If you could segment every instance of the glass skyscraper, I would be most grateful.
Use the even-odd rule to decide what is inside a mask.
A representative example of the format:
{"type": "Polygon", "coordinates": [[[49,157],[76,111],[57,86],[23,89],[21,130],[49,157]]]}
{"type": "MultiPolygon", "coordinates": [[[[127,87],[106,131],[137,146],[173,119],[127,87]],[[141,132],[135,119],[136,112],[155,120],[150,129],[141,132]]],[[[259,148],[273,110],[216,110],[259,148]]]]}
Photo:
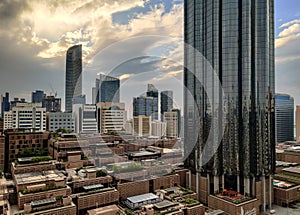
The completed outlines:
{"type": "Polygon", "coordinates": [[[45,98],[45,96],[44,91],[40,90],[36,90],[35,92],[32,92],[32,103],[42,103],[44,98],[45,98]]]}
{"type": "Polygon", "coordinates": [[[101,102],[112,102],[119,103],[120,101],[120,90],[119,92],[120,86],[120,80],[117,78],[109,76],[102,74],[99,75],[99,80],[97,77],[96,81],[96,85],[95,90],[96,90],[95,95],[95,101],[92,101],[96,103],[101,102]]]}
{"type": "Polygon", "coordinates": [[[170,111],[173,107],[173,91],[167,90],[166,91],[162,91],[160,94],[161,96],[160,105],[161,103],[160,109],[161,107],[161,116],[163,116],[164,112],[170,111]]]}
{"type": "Polygon", "coordinates": [[[275,97],[275,109],[276,129],[276,142],[280,143],[281,142],[294,140],[294,98],[289,95],[285,94],[276,94],[275,97]]]}
{"type": "Polygon", "coordinates": [[[156,87],[152,84],[148,84],[148,88],[147,93],[146,92],[147,97],[152,97],[153,99],[153,104],[152,102],[153,107],[152,120],[158,120],[158,91],[156,87]]]}
{"type": "Polygon", "coordinates": [[[253,196],[262,195],[264,200],[262,204],[264,210],[271,199],[266,197],[266,183],[271,183],[270,178],[274,171],[275,161],[275,123],[274,98],[274,0],[189,0],[184,2],[184,33],[185,43],[195,49],[185,48],[185,61],[184,82],[185,88],[184,97],[184,134],[186,159],[185,164],[197,178],[195,188],[199,191],[199,180],[201,176],[208,184],[207,193],[212,194],[218,192],[225,188],[230,189],[253,196]],[[203,150],[211,141],[208,135],[211,129],[217,132],[211,138],[217,138],[220,143],[216,153],[206,164],[202,164],[203,150]],[[220,89],[216,90],[216,79],[209,68],[211,66],[221,84],[224,94],[220,95],[220,89]],[[224,124],[224,133],[212,116],[218,110],[220,125],[224,124]],[[256,189],[260,181],[263,185],[264,193],[257,194],[256,189]],[[209,90],[218,102],[212,102],[207,95],[209,90]],[[204,59],[199,60],[195,57],[197,52],[203,55],[204,59]]]}
{"type": "Polygon", "coordinates": [[[69,48],[66,54],[66,73],[65,94],[65,111],[68,112],[72,112],[72,99],[77,97],[81,97],[82,95],[82,45],[76,45],[70,48],[69,48]]]}
{"type": "Polygon", "coordinates": [[[145,116],[149,116],[153,117],[154,112],[153,108],[154,104],[154,98],[152,97],[140,96],[142,97],[137,97],[133,98],[133,116],[138,116],[142,115],[145,116]]]}

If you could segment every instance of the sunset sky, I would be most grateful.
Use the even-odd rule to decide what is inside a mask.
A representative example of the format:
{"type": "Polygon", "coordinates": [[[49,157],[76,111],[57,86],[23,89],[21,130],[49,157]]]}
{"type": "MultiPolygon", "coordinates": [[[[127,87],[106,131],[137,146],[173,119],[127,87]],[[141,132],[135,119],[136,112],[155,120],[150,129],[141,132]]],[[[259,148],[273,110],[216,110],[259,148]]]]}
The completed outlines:
{"type": "MultiPolygon", "coordinates": [[[[128,108],[134,96],[142,94],[146,89],[148,83],[152,83],[162,90],[170,89],[174,90],[176,106],[182,106],[182,71],[183,7],[183,0],[87,0],[76,1],[62,0],[38,0],[34,1],[24,0],[5,0],[0,2],[0,51],[0,95],[7,91],[11,93],[11,97],[24,97],[30,101],[31,91],[42,89],[47,93],[56,92],[64,101],[65,69],[65,54],[68,47],[79,43],[83,45],[84,66],[83,71],[83,91],[87,96],[89,102],[91,102],[91,89],[99,72],[117,76],[122,79],[121,100],[126,102],[128,108]]],[[[289,94],[295,97],[295,103],[300,105],[300,7],[299,0],[275,0],[276,6],[275,20],[276,40],[276,91],[289,94]]]]}

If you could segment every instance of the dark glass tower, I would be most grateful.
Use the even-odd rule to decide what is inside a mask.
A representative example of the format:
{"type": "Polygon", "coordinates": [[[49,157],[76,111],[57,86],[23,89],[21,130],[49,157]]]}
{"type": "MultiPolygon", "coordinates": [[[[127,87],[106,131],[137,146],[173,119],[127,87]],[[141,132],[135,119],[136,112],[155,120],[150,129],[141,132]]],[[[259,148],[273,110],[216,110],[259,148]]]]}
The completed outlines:
{"type": "Polygon", "coordinates": [[[66,74],[65,95],[65,111],[68,112],[72,112],[72,99],[77,97],[81,97],[82,95],[82,45],[76,45],[68,49],[66,56],[66,74]]]}
{"type": "Polygon", "coordinates": [[[32,103],[42,103],[42,102],[45,97],[44,91],[38,90],[34,91],[36,92],[32,92],[32,103]]]}
{"type": "Polygon", "coordinates": [[[294,98],[289,95],[285,94],[276,94],[275,97],[275,108],[276,128],[276,142],[281,142],[294,140],[294,98]]]}
{"type": "Polygon", "coordinates": [[[142,97],[137,97],[133,98],[133,116],[137,116],[141,115],[145,116],[149,116],[153,117],[153,112],[154,114],[153,107],[154,101],[153,97],[149,97],[141,96],[142,97]]]}
{"type": "Polygon", "coordinates": [[[160,93],[161,97],[160,103],[161,105],[161,114],[163,117],[164,112],[170,111],[173,107],[173,91],[167,90],[168,91],[163,91],[160,93]]]}
{"type": "MultiPolygon", "coordinates": [[[[209,183],[208,193],[218,192],[223,188],[233,189],[240,192],[255,195],[255,183],[260,180],[266,181],[274,171],[275,159],[275,123],[274,100],[274,0],[189,0],[184,2],[184,33],[185,43],[191,46],[196,50],[185,48],[185,60],[184,83],[185,87],[184,100],[184,129],[185,147],[186,157],[185,164],[193,173],[206,177],[209,183]],[[206,144],[209,132],[215,125],[212,115],[217,108],[224,124],[224,134],[216,133],[213,138],[219,138],[220,144],[216,153],[206,165],[201,165],[201,153],[206,144]],[[208,69],[209,65],[213,68],[221,83],[224,93],[224,97],[217,92],[213,92],[217,99],[218,103],[211,103],[206,94],[207,90],[213,91],[215,82],[213,78],[212,71],[208,69]],[[195,54],[198,50],[206,59],[201,62],[197,61],[195,54]],[[186,149],[194,147],[191,153],[186,149]],[[195,147],[191,146],[195,140],[195,147]]],[[[264,207],[267,201],[265,198],[264,207]]]]}
{"type": "Polygon", "coordinates": [[[120,101],[120,90],[119,92],[120,86],[120,80],[117,78],[109,76],[102,74],[100,74],[99,76],[99,80],[97,77],[96,82],[96,99],[95,103],[102,102],[114,102],[119,103],[120,101]]]}
{"type": "Polygon", "coordinates": [[[158,120],[158,91],[153,84],[148,84],[148,88],[147,93],[146,92],[147,97],[152,97],[153,99],[153,104],[152,102],[153,107],[152,120],[158,120]]]}

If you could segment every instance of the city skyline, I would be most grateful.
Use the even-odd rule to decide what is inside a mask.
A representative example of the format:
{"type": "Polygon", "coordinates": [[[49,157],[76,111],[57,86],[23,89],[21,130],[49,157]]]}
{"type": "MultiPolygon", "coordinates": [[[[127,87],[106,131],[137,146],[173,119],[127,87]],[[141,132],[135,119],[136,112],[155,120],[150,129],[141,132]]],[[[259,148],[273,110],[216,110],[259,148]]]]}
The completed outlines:
{"type": "MultiPolygon", "coordinates": [[[[95,5],[108,13],[102,18],[98,9],[91,9],[88,0],[81,3],[63,3],[57,5],[50,2],[40,3],[27,2],[19,3],[15,1],[0,4],[1,11],[11,11],[14,17],[1,13],[3,20],[12,24],[10,28],[2,28],[0,34],[3,41],[1,45],[2,50],[8,50],[0,55],[1,68],[0,91],[3,95],[7,90],[12,98],[16,97],[30,99],[30,92],[36,89],[40,89],[46,92],[58,93],[58,97],[64,98],[65,53],[69,47],[78,44],[83,44],[83,93],[87,95],[87,102],[91,101],[90,85],[94,83],[97,73],[102,72],[109,74],[105,69],[105,65],[94,68],[95,59],[100,64],[106,61],[111,64],[111,57],[117,53],[113,53],[100,60],[95,57],[98,52],[117,41],[138,35],[159,35],[175,37],[174,42],[167,44],[169,50],[164,53],[165,57],[177,54],[179,61],[183,60],[181,48],[176,46],[178,40],[182,39],[182,33],[183,1],[137,1],[129,2],[115,1],[119,4],[95,5]],[[76,24],[71,21],[79,19],[79,15],[89,10],[94,10],[94,15],[90,15],[76,24]],[[64,15],[66,28],[59,27],[61,22],[61,11],[65,11],[64,15]],[[112,36],[107,38],[106,34],[99,35],[103,28],[112,36]],[[48,30],[43,26],[51,26],[48,30]],[[9,34],[9,30],[16,34],[9,34]],[[47,19],[50,15],[54,18],[47,19]],[[11,59],[17,59],[12,63],[11,59]],[[36,19],[37,15],[41,19],[36,19]]],[[[275,0],[276,73],[277,81],[275,85],[277,93],[287,93],[295,97],[295,105],[300,103],[300,96],[298,96],[298,68],[299,50],[295,49],[299,43],[299,26],[300,8],[295,7],[297,1],[289,1],[275,0]]],[[[134,89],[141,91],[148,82],[160,87],[160,91],[170,89],[174,91],[174,98],[178,107],[182,108],[182,91],[160,86],[169,85],[169,78],[172,77],[172,85],[182,78],[181,66],[163,59],[150,59],[145,56],[145,60],[133,60],[122,65],[118,65],[114,72],[121,80],[121,90],[123,84],[127,85],[126,95],[121,93],[121,100],[130,105],[132,97],[136,96],[134,89]],[[135,78],[133,76],[144,71],[154,71],[155,75],[135,78]]],[[[150,53],[161,49],[166,44],[158,45],[150,41],[145,52],[150,53]]],[[[141,46],[141,42],[137,41],[134,51],[141,46]]],[[[63,108],[65,102],[63,98],[62,103],[63,108]]]]}

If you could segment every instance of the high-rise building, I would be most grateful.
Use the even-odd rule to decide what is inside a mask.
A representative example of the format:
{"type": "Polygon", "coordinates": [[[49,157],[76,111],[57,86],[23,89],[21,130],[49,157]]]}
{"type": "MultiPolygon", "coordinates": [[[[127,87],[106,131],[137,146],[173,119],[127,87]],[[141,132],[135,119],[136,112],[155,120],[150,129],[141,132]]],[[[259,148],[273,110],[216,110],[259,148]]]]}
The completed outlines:
{"type": "Polygon", "coordinates": [[[112,102],[116,103],[120,102],[120,90],[119,92],[120,86],[120,80],[117,78],[109,76],[103,74],[99,74],[99,78],[96,79],[96,85],[94,89],[95,90],[94,92],[93,101],[95,104],[99,102],[112,102]]]}
{"type": "Polygon", "coordinates": [[[166,91],[162,91],[161,94],[161,99],[160,101],[161,105],[160,109],[161,107],[161,114],[163,117],[164,113],[165,112],[170,111],[173,107],[173,91],[168,90],[166,91]]]}
{"type": "Polygon", "coordinates": [[[12,108],[12,110],[5,112],[4,117],[4,129],[34,129],[37,131],[45,131],[46,129],[46,112],[45,108],[42,108],[42,104],[40,103],[17,103],[15,107],[12,108]]]}
{"type": "Polygon", "coordinates": [[[46,112],[61,112],[61,98],[55,98],[55,96],[48,96],[42,100],[42,105],[45,109],[46,107],[46,112]]]}
{"type": "Polygon", "coordinates": [[[151,116],[144,116],[140,115],[138,116],[134,116],[133,119],[133,131],[134,135],[139,136],[149,136],[151,133],[151,116]]]}
{"type": "Polygon", "coordinates": [[[289,95],[285,94],[276,94],[275,97],[275,107],[276,135],[276,142],[280,143],[281,142],[294,140],[294,98],[289,95]]]}
{"type": "Polygon", "coordinates": [[[153,97],[140,96],[142,97],[137,97],[133,98],[133,116],[137,116],[141,115],[148,116],[153,116],[154,112],[153,107],[154,101],[153,97]]]}
{"type": "Polygon", "coordinates": [[[174,108],[170,110],[172,111],[170,112],[176,112],[177,113],[178,121],[178,131],[177,129],[178,133],[178,137],[180,137],[182,132],[181,130],[182,126],[181,127],[182,122],[181,118],[182,118],[181,114],[181,110],[179,109],[174,108]]]}
{"type": "Polygon", "coordinates": [[[98,132],[97,121],[97,109],[96,105],[92,104],[73,104],[73,113],[74,125],[74,129],[76,133],[94,133],[98,132]]]}
{"type": "Polygon", "coordinates": [[[166,135],[167,124],[166,122],[162,122],[157,120],[158,121],[152,121],[151,124],[151,136],[161,137],[165,137],[166,135]]]}
{"type": "Polygon", "coordinates": [[[43,99],[47,96],[43,93],[45,92],[41,90],[37,90],[34,92],[32,92],[32,103],[42,103],[43,99]]]}
{"type": "Polygon", "coordinates": [[[300,139],[300,107],[298,104],[296,107],[296,141],[298,141],[299,143],[300,139]]]}
{"type": "Polygon", "coordinates": [[[81,97],[82,95],[82,45],[76,45],[70,48],[69,48],[66,54],[66,74],[65,95],[65,111],[68,112],[72,112],[72,99],[77,97],[81,97]]]}
{"type": "Polygon", "coordinates": [[[1,101],[2,102],[1,106],[2,106],[1,110],[2,108],[1,113],[2,117],[4,117],[4,113],[5,111],[9,111],[10,109],[9,94],[10,93],[6,92],[4,97],[3,97],[1,101]]]}
{"type": "Polygon", "coordinates": [[[121,103],[103,102],[99,102],[101,103],[97,103],[97,114],[98,128],[100,133],[115,132],[119,132],[123,130],[124,130],[125,118],[126,118],[125,113],[125,103],[121,103]]]}
{"type": "Polygon", "coordinates": [[[179,117],[177,112],[173,112],[169,111],[171,112],[164,112],[164,122],[166,122],[166,136],[168,137],[172,137],[172,138],[176,137],[176,139],[179,135],[178,126],[178,117],[179,117]]]}
{"type": "Polygon", "coordinates": [[[153,99],[153,103],[152,105],[153,107],[152,120],[158,120],[158,91],[153,84],[148,84],[148,88],[146,93],[147,97],[152,97],[153,99]]]}
{"type": "Polygon", "coordinates": [[[187,46],[185,47],[184,92],[184,124],[184,135],[186,159],[184,164],[191,170],[189,180],[190,184],[198,193],[201,201],[208,203],[209,195],[220,192],[223,188],[234,190],[243,194],[262,197],[259,203],[264,211],[272,200],[272,190],[267,188],[272,187],[272,176],[275,164],[275,148],[274,61],[274,1],[230,0],[223,1],[213,0],[211,1],[184,1],[184,39],[187,46]],[[216,148],[217,152],[212,157],[202,153],[216,148]],[[206,188],[201,185],[202,193],[200,191],[199,181],[207,182],[206,188]],[[222,89],[218,87],[217,78],[221,82],[222,89]],[[215,142],[220,143],[219,148],[211,144],[215,142]],[[192,182],[192,177],[196,178],[194,186],[192,182]],[[213,135],[209,135],[210,130],[214,131],[213,135]],[[211,95],[212,101],[207,97],[211,95]],[[217,116],[220,120],[215,120],[217,116]],[[202,195],[205,191],[207,195],[202,195]],[[208,159],[207,163],[204,159],[208,159]]]}

